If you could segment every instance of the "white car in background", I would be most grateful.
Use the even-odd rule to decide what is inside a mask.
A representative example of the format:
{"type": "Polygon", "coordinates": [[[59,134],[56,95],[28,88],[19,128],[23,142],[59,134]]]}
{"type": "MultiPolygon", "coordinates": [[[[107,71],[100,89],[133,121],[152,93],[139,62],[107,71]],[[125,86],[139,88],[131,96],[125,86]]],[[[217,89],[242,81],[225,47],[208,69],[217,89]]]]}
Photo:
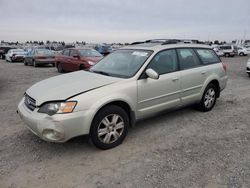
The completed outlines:
{"type": "Polygon", "coordinates": [[[218,56],[220,57],[224,56],[224,52],[218,47],[214,47],[213,49],[218,56]]]}
{"type": "Polygon", "coordinates": [[[246,55],[250,54],[250,48],[240,47],[238,47],[238,55],[242,56],[246,56],[246,55]]]}
{"type": "Polygon", "coordinates": [[[26,52],[22,49],[10,49],[6,55],[5,54],[6,61],[11,62],[17,61],[21,61],[21,62],[23,61],[26,54],[26,52]]]}
{"type": "Polygon", "coordinates": [[[249,78],[250,76],[250,58],[247,63],[246,70],[247,74],[248,72],[249,78]]]}

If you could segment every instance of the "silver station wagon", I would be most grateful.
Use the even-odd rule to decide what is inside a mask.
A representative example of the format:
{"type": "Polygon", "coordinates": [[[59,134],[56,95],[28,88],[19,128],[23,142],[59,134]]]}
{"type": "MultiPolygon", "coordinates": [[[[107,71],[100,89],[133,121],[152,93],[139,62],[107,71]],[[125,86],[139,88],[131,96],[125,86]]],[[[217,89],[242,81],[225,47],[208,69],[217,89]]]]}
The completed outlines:
{"type": "Polygon", "coordinates": [[[87,71],[79,71],[61,75],[50,78],[37,83],[28,89],[19,104],[17,112],[30,130],[42,139],[47,141],[56,142],[64,142],[74,137],[81,135],[89,135],[94,145],[99,148],[104,149],[112,148],[122,143],[126,136],[129,127],[133,126],[138,119],[142,119],[153,115],[167,109],[177,108],[193,104],[197,104],[200,110],[206,112],[213,108],[220,93],[226,86],[228,78],[226,71],[226,66],[209,46],[198,44],[186,44],[176,41],[167,40],[163,41],[152,40],[133,44],[118,50],[107,56],[87,71]]]}

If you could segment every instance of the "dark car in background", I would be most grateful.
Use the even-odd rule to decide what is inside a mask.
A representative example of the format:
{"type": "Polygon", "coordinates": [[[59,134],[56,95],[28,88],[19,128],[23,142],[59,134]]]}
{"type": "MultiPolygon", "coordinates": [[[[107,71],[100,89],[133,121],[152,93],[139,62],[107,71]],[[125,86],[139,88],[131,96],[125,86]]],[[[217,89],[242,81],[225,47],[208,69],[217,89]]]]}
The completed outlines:
{"type": "Polygon", "coordinates": [[[99,53],[99,52],[93,49],[79,48],[69,48],[71,49],[66,49],[62,51],[63,52],[57,55],[56,56],[56,66],[58,70],[58,72],[62,73],[63,72],[69,72],[73,71],[82,70],[88,69],[104,57],[99,53]]]}
{"type": "Polygon", "coordinates": [[[36,67],[40,65],[44,65],[51,64],[53,66],[55,66],[55,55],[51,50],[45,49],[34,49],[27,53],[27,54],[24,59],[24,65],[34,65],[32,66],[36,67]]]}
{"type": "Polygon", "coordinates": [[[7,54],[7,52],[11,49],[15,49],[13,47],[3,46],[1,46],[0,49],[0,59],[5,59],[5,54],[7,54]]]}

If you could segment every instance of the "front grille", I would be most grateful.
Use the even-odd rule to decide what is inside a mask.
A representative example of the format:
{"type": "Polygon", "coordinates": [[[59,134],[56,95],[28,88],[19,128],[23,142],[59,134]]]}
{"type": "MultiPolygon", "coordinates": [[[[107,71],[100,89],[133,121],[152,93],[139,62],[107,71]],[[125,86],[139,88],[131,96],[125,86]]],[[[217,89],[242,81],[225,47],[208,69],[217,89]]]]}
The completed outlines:
{"type": "Polygon", "coordinates": [[[24,98],[25,96],[24,100],[25,106],[32,111],[34,111],[34,110],[36,107],[36,100],[30,97],[29,95],[25,94],[24,98]]]}

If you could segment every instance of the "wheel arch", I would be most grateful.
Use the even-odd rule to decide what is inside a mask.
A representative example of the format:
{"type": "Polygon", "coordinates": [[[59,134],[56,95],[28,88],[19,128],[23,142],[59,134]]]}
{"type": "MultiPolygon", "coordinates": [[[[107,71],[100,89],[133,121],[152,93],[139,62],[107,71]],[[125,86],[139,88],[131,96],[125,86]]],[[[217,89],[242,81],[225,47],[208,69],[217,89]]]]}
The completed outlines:
{"type": "Polygon", "coordinates": [[[213,84],[216,88],[218,92],[217,91],[217,96],[215,97],[219,98],[220,96],[220,88],[219,81],[215,79],[213,79],[213,80],[209,82],[209,84],[213,84]]]}
{"type": "Polygon", "coordinates": [[[110,101],[102,105],[96,110],[95,114],[92,119],[91,121],[91,125],[97,113],[102,109],[110,105],[113,105],[121,107],[127,114],[129,118],[130,126],[131,127],[133,127],[135,124],[136,119],[135,112],[134,112],[129,104],[130,103],[128,103],[123,100],[113,100],[115,101],[110,101]]]}
{"type": "Polygon", "coordinates": [[[201,91],[200,100],[201,100],[205,90],[208,85],[211,84],[215,85],[215,88],[216,86],[218,93],[217,91],[217,96],[215,97],[219,98],[220,96],[220,84],[219,79],[215,76],[211,76],[213,77],[208,78],[205,82],[201,91]]]}

